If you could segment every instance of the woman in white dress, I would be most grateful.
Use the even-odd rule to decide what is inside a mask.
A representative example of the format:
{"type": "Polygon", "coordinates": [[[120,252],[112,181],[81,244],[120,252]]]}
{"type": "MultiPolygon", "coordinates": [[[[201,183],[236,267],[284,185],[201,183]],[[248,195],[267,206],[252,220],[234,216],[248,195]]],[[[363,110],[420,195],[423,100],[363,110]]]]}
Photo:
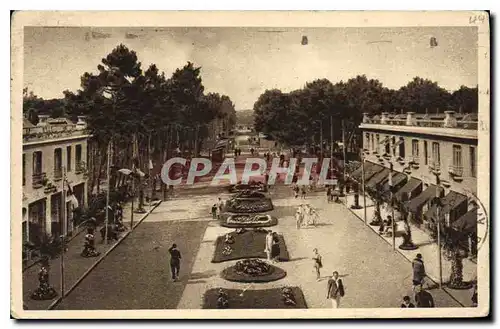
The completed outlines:
{"type": "Polygon", "coordinates": [[[273,232],[271,231],[270,230],[266,236],[265,243],[265,250],[264,250],[267,256],[267,260],[270,261],[271,261],[271,255],[273,240],[273,232]]]}

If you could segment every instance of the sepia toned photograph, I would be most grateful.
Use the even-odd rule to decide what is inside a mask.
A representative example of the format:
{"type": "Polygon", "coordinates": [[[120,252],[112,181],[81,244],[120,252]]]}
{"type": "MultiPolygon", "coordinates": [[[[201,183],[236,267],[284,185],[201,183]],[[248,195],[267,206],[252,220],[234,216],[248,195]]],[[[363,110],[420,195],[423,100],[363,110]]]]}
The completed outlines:
{"type": "Polygon", "coordinates": [[[138,318],[177,319],[200,318],[369,318],[484,317],[490,313],[490,33],[488,12],[47,12],[15,12],[12,22],[12,120],[11,313],[14,318],[138,318]]]}

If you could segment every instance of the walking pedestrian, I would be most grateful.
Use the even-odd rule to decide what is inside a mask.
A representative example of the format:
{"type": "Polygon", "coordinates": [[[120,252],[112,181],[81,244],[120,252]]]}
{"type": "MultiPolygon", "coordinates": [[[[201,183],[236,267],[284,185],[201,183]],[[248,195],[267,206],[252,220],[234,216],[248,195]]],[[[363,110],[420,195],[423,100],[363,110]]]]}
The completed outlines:
{"type": "Polygon", "coordinates": [[[317,279],[317,281],[320,281],[320,270],[323,266],[322,265],[322,258],[320,254],[319,253],[317,248],[316,248],[313,250],[314,254],[313,258],[314,262],[314,266],[313,264],[316,273],[317,279]]]}
{"type": "Polygon", "coordinates": [[[307,191],[306,190],[306,186],[304,185],[303,187],[302,185],[301,194],[302,199],[306,199],[306,195],[307,191]]]}
{"type": "Polygon", "coordinates": [[[170,262],[170,266],[172,275],[172,279],[173,281],[177,281],[179,277],[180,266],[181,254],[179,250],[177,249],[177,245],[174,243],[170,249],[169,247],[169,252],[171,256],[170,262]]]}
{"type": "Polygon", "coordinates": [[[294,192],[294,198],[297,199],[299,194],[299,189],[298,185],[294,185],[292,188],[294,192]]]}
{"type": "Polygon", "coordinates": [[[218,207],[219,212],[220,214],[223,210],[224,204],[224,202],[219,196],[217,205],[218,207]]]}
{"type": "Polygon", "coordinates": [[[218,207],[217,204],[214,204],[211,209],[212,217],[213,219],[217,219],[218,217],[218,210],[217,212],[218,207]]]}
{"type": "Polygon", "coordinates": [[[417,308],[431,308],[435,307],[434,301],[432,296],[429,292],[425,291],[422,287],[422,285],[417,285],[416,288],[415,300],[417,308]]]}
{"type": "Polygon", "coordinates": [[[332,190],[330,186],[329,185],[326,192],[327,198],[327,202],[330,203],[331,199],[332,190]]]}
{"type": "Polygon", "coordinates": [[[411,304],[411,300],[409,296],[404,296],[403,299],[403,303],[401,304],[401,308],[415,308],[415,306],[412,302],[411,304]]]}
{"type": "Polygon", "coordinates": [[[424,279],[426,277],[426,273],[424,264],[421,253],[418,253],[412,263],[413,275],[413,285],[414,287],[423,285],[424,279]]]}
{"type": "Polygon", "coordinates": [[[344,296],[345,292],[344,287],[342,281],[339,277],[338,271],[334,271],[331,278],[328,280],[327,291],[327,299],[330,299],[332,304],[332,308],[339,308],[341,299],[344,296]]]}
{"type": "Polygon", "coordinates": [[[271,255],[273,243],[273,233],[271,230],[267,233],[265,241],[265,251],[267,258],[268,261],[271,261],[271,255]]]}
{"type": "Polygon", "coordinates": [[[272,242],[271,257],[274,262],[279,262],[280,251],[280,247],[279,245],[280,241],[277,233],[274,232],[273,235],[272,242]]]}

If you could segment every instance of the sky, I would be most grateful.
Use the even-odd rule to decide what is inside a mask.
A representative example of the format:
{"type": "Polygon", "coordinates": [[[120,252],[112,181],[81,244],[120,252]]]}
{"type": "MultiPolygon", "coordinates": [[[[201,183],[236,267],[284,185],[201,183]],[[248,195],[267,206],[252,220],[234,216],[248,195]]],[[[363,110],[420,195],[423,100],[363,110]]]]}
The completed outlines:
{"type": "Polygon", "coordinates": [[[213,28],[147,28],[88,28],[82,27],[68,28],[24,27],[24,86],[37,95],[46,99],[63,97],[63,90],[76,91],[80,86],[80,76],[87,71],[97,73],[97,66],[105,56],[121,43],[135,51],[144,70],[153,63],[169,77],[176,68],[180,68],[190,61],[201,68],[201,75],[206,92],[216,92],[227,95],[231,98],[237,110],[252,109],[257,98],[267,89],[277,88],[285,92],[301,88],[308,82],[316,79],[327,78],[333,83],[363,74],[370,78],[378,79],[387,87],[396,89],[406,84],[416,76],[437,81],[440,86],[451,91],[458,89],[462,84],[471,87],[477,86],[477,29],[472,27],[332,28],[242,28],[233,27],[213,28]],[[429,40],[436,37],[437,46],[431,48],[429,40]],[[307,36],[308,45],[301,45],[302,36],[307,36]]]}

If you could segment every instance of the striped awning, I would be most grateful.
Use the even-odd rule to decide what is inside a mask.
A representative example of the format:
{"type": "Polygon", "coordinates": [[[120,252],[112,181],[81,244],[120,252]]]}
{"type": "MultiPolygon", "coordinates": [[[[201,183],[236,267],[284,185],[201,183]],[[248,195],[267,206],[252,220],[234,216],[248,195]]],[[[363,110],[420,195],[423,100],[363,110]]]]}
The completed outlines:
{"type": "Polygon", "coordinates": [[[229,141],[228,139],[224,139],[219,141],[218,141],[214,147],[213,149],[216,150],[214,149],[218,149],[225,148],[226,147],[229,141]]]}
{"type": "Polygon", "coordinates": [[[439,188],[440,195],[444,194],[444,189],[435,185],[429,185],[424,191],[414,198],[409,201],[408,204],[408,209],[412,212],[416,212],[426,203],[433,198],[436,197],[436,193],[439,188]]]}

